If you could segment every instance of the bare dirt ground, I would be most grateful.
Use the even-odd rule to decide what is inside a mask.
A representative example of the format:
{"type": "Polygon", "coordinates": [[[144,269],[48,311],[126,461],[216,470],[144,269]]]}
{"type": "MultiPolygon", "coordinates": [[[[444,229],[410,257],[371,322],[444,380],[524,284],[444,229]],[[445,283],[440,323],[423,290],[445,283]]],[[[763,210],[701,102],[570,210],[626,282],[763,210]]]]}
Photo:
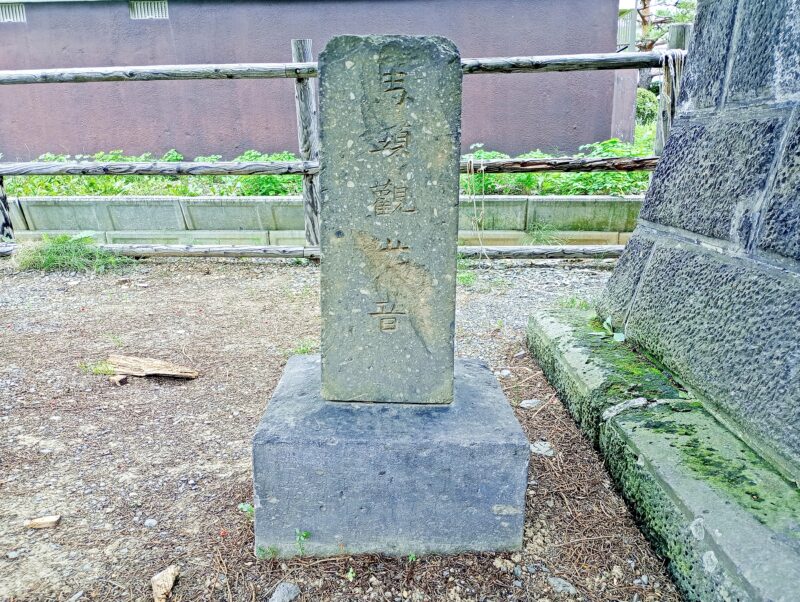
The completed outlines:
{"type": "Polygon", "coordinates": [[[607,280],[609,263],[551,262],[527,268],[507,261],[474,268],[474,282],[459,288],[457,328],[458,354],[484,357],[496,372],[531,442],[545,439],[556,450],[553,456],[532,455],[524,549],[517,554],[482,554],[412,559],[365,556],[327,559],[259,560],[254,557],[251,519],[236,506],[251,499],[250,439],[289,354],[315,348],[319,333],[318,267],[282,261],[167,260],[143,262],[121,274],[94,275],[17,273],[9,260],[0,260],[0,595],[0,600],[151,600],[149,577],[173,563],[181,568],[172,600],[268,600],[277,583],[290,580],[301,588],[300,600],[451,600],[626,600],[633,601],[678,600],[675,590],[611,484],[598,456],[575,426],[534,362],[524,352],[524,323],[532,308],[572,296],[592,297],[607,280]],[[195,381],[135,378],[118,388],[88,368],[112,353],[157,357],[197,368],[203,374],[195,381]],[[53,529],[25,529],[24,519],[61,513],[61,524],[53,529]],[[543,400],[534,410],[517,407],[521,399],[543,400]]]}

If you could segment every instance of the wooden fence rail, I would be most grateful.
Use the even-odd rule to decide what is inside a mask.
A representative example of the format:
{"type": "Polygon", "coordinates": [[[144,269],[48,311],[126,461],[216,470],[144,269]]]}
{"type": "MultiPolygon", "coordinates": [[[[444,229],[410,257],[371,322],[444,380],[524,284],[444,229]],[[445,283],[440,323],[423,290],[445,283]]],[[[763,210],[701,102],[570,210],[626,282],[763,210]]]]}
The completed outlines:
{"type": "MultiPolygon", "coordinates": [[[[318,243],[319,195],[317,180],[319,169],[319,138],[314,90],[308,79],[318,76],[318,64],[312,60],[311,40],[292,40],[292,62],[142,66],[23,70],[0,70],[0,85],[173,80],[295,78],[296,102],[301,161],[271,162],[82,162],[0,162],[0,231],[7,238],[14,235],[10,215],[3,203],[3,176],[110,175],[140,175],[171,176],[194,175],[303,175],[303,194],[306,207],[306,232],[309,249],[318,243]]],[[[461,59],[462,72],[466,75],[581,71],[619,69],[663,68],[665,59],[661,52],[549,56],[526,56],[461,59]]],[[[597,158],[575,157],[532,159],[499,159],[461,162],[460,173],[522,173],[541,172],[652,171],[658,162],[658,156],[597,158]]],[[[265,256],[261,250],[254,256],[265,256]]]]}
{"type": "MultiPolygon", "coordinates": [[[[161,161],[147,162],[57,162],[0,162],[0,176],[117,175],[182,176],[239,175],[290,175],[294,174],[313,175],[319,172],[319,161],[255,162],[165,162],[161,161]]],[[[649,171],[655,170],[659,157],[639,157],[577,158],[572,157],[531,159],[498,159],[461,162],[460,173],[519,173],[542,172],[649,171]]]]}
{"type": "MultiPolygon", "coordinates": [[[[213,79],[308,78],[318,76],[317,62],[290,62],[286,63],[244,63],[222,64],[167,65],[21,70],[0,70],[0,85],[40,84],[49,83],[72,83],[213,79]]],[[[662,67],[663,55],[658,52],[639,53],[587,54],[582,55],[501,57],[462,59],[462,70],[464,74],[561,72],[573,71],[654,68],[662,67]]]]}

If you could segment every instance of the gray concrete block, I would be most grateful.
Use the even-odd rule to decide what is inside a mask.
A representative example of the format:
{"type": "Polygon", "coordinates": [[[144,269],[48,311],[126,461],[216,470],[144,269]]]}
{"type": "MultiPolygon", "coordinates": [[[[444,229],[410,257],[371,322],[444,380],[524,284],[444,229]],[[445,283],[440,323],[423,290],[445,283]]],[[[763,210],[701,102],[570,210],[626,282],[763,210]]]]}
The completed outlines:
{"type": "Polygon", "coordinates": [[[274,230],[269,232],[269,244],[279,246],[302,246],[306,245],[305,230],[274,230]]]}
{"type": "Polygon", "coordinates": [[[273,197],[270,201],[274,223],[277,230],[304,230],[305,228],[303,204],[301,200],[294,198],[289,198],[283,199],[279,197],[273,197]]]}
{"type": "Polygon", "coordinates": [[[190,244],[192,233],[188,231],[168,230],[148,230],[116,231],[112,230],[106,232],[107,243],[126,244],[190,244]]]}
{"type": "Polygon", "coordinates": [[[98,212],[104,208],[108,213],[112,226],[109,230],[155,230],[178,231],[186,230],[187,228],[180,205],[179,199],[167,197],[115,197],[103,199],[102,205],[97,205],[98,212]]]}
{"type": "Polygon", "coordinates": [[[674,125],[663,156],[655,172],[639,218],[711,237],[729,240],[748,237],[751,220],[743,219],[743,232],[738,231],[741,217],[751,211],[764,191],[789,111],[783,109],[699,120],[682,117],[674,125]]]}
{"type": "Polygon", "coordinates": [[[446,403],[453,399],[453,355],[459,184],[461,73],[459,52],[451,41],[438,37],[396,36],[341,36],[333,38],[320,56],[321,226],[320,241],[324,267],[321,276],[323,395],[326,399],[418,403],[446,403]]]}
{"type": "MultiPolygon", "coordinates": [[[[770,0],[766,2],[745,2],[740,5],[738,34],[734,51],[736,58],[732,63],[728,85],[727,100],[739,102],[773,98],[776,92],[778,66],[775,59],[777,46],[786,44],[787,40],[782,39],[781,33],[784,28],[797,30],[797,26],[787,18],[787,7],[794,0],[770,0]]],[[[798,40],[786,45],[786,47],[797,46],[798,40]]]]}
{"type": "Polygon", "coordinates": [[[357,553],[420,554],[519,549],[522,543],[529,444],[489,367],[472,359],[456,361],[455,401],[445,405],[327,402],[320,397],[320,356],[296,356],[290,359],[253,439],[253,466],[255,490],[255,542],[257,554],[288,556],[300,553],[295,530],[310,532],[302,550],[308,555],[331,555],[357,553]]]}
{"type": "Polygon", "coordinates": [[[187,232],[188,244],[201,245],[269,245],[269,232],[243,230],[239,231],[233,230],[192,230],[187,232]]]}
{"type": "Polygon", "coordinates": [[[499,196],[495,197],[485,196],[471,198],[462,196],[459,205],[459,230],[525,230],[528,201],[527,197],[515,196],[499,196]]]}
{"type": "Polygon", "coordinates": [[[20,242],[37,241],[42,239],[43,235],[53,237],[62,235],[88,237],[92,238],[96,243],[107,243],[106,232],[100,231],[70,230],[23,230],[19,231],[15,231],[15,241],[20,242]]]}
{"type": "Polygon", "coordinates": [[[798,202],[798,190],[800,190],[800,165],[797,160],[800,150],[800,118],[796,118],[793,123],[777,168],[772,186],[765,201],[763,221],[756,244],[759,249],[775,253],[785,257],[800,261],[800,202],[798,202]]]}
{"type": "Polygon", "coordinates": [[[620,197],[616,198],[604,196],[568,197],[569,196],[551,197],[529,197],[526,229],[532,230],[544,223],[553,230],[570,231],[595,231],[618,232],[633,231],[642,203],[642,197],[620,197]]]}
{"type": "Polygon", "coordinates": [[[272,209],[272,202],[275,197],[203,197],[191,198],[181,197],[180,201],[187,223],[188,228],[194,230],[235,230],[266,231],[275,229],[276,225],[272,209]]]}
{"type": "Polygon", "coordinates": [[[750,441],[796,474],[800,474],[800,369],[800,281],[795,275],[748,260],[733,259],[695,245],[660,240],[654,248],[631,309],[625,332],[630,341],[645,348],[713,407],[730,418],[750,441]]]}
{"type": "Polygon", "coordinates": [[[681,103],[692,109],[703,109],[716,107],[722,99],[730,45],[734,35],[735,21],[738,0],[709,0],[701,3],[695,21],[689,57],[684,73],[681,95],[681,103]]]}
{"type": "Polygon", "coordinates": [[[96,197],[19,197],[19,204],[24,215],[30,230],[55,231],[59,230],[68,231],[94,230],[99,231],[113,230],[114,227],[105,205],[98,204],[96,197]]]}
{"type": "Polygon", "coordinates": [[[12,225],[15,231],[29,230],[27,222],[18,200],[16,197],[8,197],[7,202],[8,200],[9,212],[12,225]]]}
{"type": "Polygon", "coordinates": [[[631,302],[650,255],[654,242],[644,236],[640,232],[636,232],[631,240],[627,242],[625,250],[618,262],[604,291],[598,302],[598,313],[604,318],[611,317],[613,324],[619,326],[624,325],[631,302]]]}

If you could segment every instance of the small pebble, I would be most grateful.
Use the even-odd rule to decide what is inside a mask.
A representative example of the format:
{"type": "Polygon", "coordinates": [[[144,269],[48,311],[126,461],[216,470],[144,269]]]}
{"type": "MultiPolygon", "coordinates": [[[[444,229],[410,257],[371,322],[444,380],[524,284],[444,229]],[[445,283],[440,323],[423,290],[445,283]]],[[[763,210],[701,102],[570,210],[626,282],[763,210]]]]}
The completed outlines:
{"type": "Polygon", "coordinates": [[[522,581],[518,580],[514,580],[516,581],[513,581],[513,585],[518,588],[522,588],[523,584],[522,581]]]}
{"type": "Polygon", "coordinates": [[[577,594],[577,589],[569,582],[563,579],[556,577],[548,577],[548,582],[555,591],[559,593],[564,593],[569,595],[573,595],[577,594]]]}
{"type": "Polygon", "coordinates": [[[301,592],[298,586],[291,582],[281,582],[275,589],[271,597],[269,598],[269,602],[291,602],[297,598],[298,598],[301,592]]]}
{"type": "Polygon", "coordinates": [[[513,570],[514,575],[518,578],[521,578],[522,574],[522,568],[518,565],[516,565],[513,570]]]}
{"type": "Polygon", "coordinates": [[[150,518],[149,518],[144,521],[144,526],[148,528],[153,528],[158,524],[156,519],[150,518]]]}
{"type": "Polygon", "coordinates": [[[542,401],[538,399],[528,399],[520,402],[519,407],[526,409],[532,409],[537,407],[542,404],[542,401]]]}
{"type": "Polygon", "coordinates": [[[18,558],[20,553],[17,551],[10,551],[6,553],[6,557],[10,559],[14,559],[18,558]]]}
{"type": "Polygon", "coordinates": [[[546,441],[541,440],[530,444],[530,451],[535,454],[550,457],[554,456],[555,452],[550,443],[546,441]]]}

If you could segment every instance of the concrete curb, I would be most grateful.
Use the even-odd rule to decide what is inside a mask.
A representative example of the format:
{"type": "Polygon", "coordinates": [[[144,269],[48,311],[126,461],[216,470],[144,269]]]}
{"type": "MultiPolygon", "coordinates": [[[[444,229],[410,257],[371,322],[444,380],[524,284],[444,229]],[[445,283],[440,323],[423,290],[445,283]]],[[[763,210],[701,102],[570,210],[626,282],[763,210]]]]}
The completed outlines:
{"type": "Polygon", "coordinates": [[[787,601],[800,599],[800,492],[755,452],[705,410],[700,402],[690,399],[654,366],[623,344],[613,342],[591,312],[561,309],[539,312],[530,319],[527,344],[581,427],[597,444],[616,483],[657,552],[669,560],[669,571],[688,600],[757,600],[787,601]]]}

